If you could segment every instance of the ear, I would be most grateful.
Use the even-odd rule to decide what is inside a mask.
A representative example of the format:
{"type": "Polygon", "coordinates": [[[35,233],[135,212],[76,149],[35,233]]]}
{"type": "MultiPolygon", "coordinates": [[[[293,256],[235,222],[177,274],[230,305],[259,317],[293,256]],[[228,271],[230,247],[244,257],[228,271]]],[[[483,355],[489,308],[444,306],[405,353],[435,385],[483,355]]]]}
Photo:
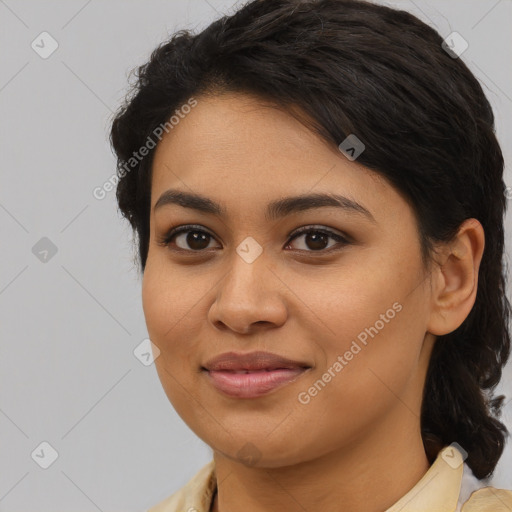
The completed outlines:
{"type": "Polygon", "coordinates": [[[477,219],[471,218],[463,222],[454,240],[441,249],[443,264],[436,266],[432,274],[431,299],[431,312],[426,331],[439,336],[447,334],[457,329],[463,322],[469,314],[475,302],[478,284],[478,274],[485,244],[485,234],[482,226],[477,219]]]}

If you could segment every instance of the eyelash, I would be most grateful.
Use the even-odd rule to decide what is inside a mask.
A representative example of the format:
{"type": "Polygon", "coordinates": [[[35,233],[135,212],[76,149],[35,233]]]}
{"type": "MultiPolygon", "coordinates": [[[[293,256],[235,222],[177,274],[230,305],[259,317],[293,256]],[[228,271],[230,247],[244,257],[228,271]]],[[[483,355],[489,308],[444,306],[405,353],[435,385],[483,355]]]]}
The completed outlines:
{"type": "MultiPolygon", "coordinates": [[[[286,246],[301,235],[312,233],[321,233],[333,239],[341,245],[341,247],[337,247],[333,246],[327,249],[322,249],[317,251],[313,250],[297,250],[301,252],[314,253],[325,255],[338,250],[351,243],[347,238],[324,228],[317,228],[313,226],[304,226],[291,234],[286,246]]],[[[213,238],[215,238],[213,235],[201,228],[201,226],[191,225],[186,225],[175,228],[173,228],[157,240],[157,244],[161,246],[167,247],[171,250],[177,252],[184,252],[200,254],[205,252],[209,249],[197,250],[191,250],[179,248],[171,248],[170,244],[173,238],[180,234],[184,233],[193,232],[204,233],[213,238]]]]}

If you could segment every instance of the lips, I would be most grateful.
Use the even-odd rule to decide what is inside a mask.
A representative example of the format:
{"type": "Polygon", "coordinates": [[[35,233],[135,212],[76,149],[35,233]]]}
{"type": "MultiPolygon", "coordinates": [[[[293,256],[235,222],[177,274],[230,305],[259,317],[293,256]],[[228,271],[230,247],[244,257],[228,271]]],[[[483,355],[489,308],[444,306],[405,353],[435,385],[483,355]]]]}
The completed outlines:
{"type": "Polygon", "coordinates": [[[297,361],[270,353],[261,351],[244,354],[237,354],[233,352],[226,353],[209,360],[202,368],[210,383],[219,391],[228,396],[241,399],[258,398],[295,381],[303,374],[310,370],[311,366],[304,362],[297,361]]]}
{"type": "Polygon", "coordinates": [[[290,359],[272,353],[259,351],[243,354],[238,354],[234,352],[230,352],[224,353],[207,361],[202,368],[209,371],[230,371],[240,373],[244,373],[262,371],[269,371],[281,369],[305,369],[311,367],[307,363],[290,359]]]}

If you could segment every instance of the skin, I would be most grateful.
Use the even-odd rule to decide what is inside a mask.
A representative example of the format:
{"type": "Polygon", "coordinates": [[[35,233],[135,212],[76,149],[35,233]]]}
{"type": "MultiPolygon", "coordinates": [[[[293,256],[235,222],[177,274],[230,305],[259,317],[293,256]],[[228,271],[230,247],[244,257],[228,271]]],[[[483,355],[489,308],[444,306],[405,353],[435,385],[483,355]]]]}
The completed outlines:
{"type": "Polygon", "coordinates": [[[332,147],[283,110],[273,108],[252,95],[230,94],[197,98],[198,105],[157,145],[152,174],[149,252],[142,285],[143,308],[150,338],[161,352],[155,363],[163,388],[176,411],[195,434],[213,449],[219,491],[211,508],[217,512],[333,510],[376,512],[390,507],[415,485],[429,468],[420,432],[421,398],[431,351],[437,336],[456,330],[470,312],[476,296],[478,270],[484,246],[483,227],[474,218],[465,221],[453,243],[438,247],[438,264],[427,270],[422,265],[416,219],[406,199],[380,175],[345,157],[336,147],[332,147]],[[313,368],[289,384],[256,399],[231,398],[214,389],[200,368],[207,360],[226,351],[247,352],[264,350],[307,363],[313,368]],[[269,201],[310,192],[344,194],[370,210],[375,222],[360,214],[329,206],[307,210],[273,221],[265,220],[264,211],[269,201]],[[403,307],[306,405],[298,401],[298,394],[309,389],[365,329],[374,325],[396,301],[403,307]],[[204,195],[223,206],[227,212],[224,218],[174,204],[152,210],[160,195],[170,188],[204,195]],[[173,227],[195,223],[211,235],[199,251],[187,244],[187,234],[177,235],[167,247],[157,242],[173,227]],[[290,236],[295,229],[310,225],[352,237],[345,246],[328,237],[322,250],[306,235],[290,236]],[[264,250],[254,262],[248,264],[235,250],[250,235],[264,250]],[[254,454],[250,462],[238,452],[243,448],[254,454]],[[339,248],[326,256],[329,247],[339,248]]]}

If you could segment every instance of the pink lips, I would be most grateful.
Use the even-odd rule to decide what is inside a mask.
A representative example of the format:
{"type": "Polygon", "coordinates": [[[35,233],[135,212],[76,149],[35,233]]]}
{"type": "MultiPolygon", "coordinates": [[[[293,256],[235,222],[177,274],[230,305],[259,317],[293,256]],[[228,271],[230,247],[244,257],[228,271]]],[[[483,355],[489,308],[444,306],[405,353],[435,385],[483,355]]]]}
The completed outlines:
{"type": "Polygon", "coordinates": [[[226,353],[208,361],[203,367],[211,383],[220,391],[228,395],[239,398],[256,398],[295,380],[306,371],[311,368],[307,363],[296,361],[274,354],[260,351],[246,354],[226,353]]]}

